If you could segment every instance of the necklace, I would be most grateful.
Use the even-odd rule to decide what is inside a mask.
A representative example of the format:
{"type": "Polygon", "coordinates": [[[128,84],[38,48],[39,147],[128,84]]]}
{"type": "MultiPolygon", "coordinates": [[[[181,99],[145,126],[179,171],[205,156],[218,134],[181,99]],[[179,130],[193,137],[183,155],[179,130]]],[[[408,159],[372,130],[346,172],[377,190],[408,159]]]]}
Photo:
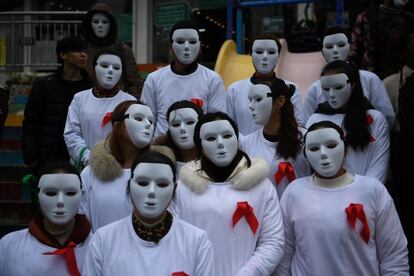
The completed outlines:
{"type": "Polygon", "coordinates": [[[161,221],[151,225],[146,224],[135,217],[135,215],[132,216],[134,229],[136,233],[140,238],[144,240],[153,242],[157,244],[163,237],[167,234],[171,227],[173,218],[171,214],[168,211],[165,216],[161,221]]]}
{"type": "Polygon", "coordinates": [[[75,220],[73,219],[69,225],[65,229],[61,230],[57,230],[51,229],[50,224],[46,219],[47,218],[44,218],[43,223],[44,226],[46,231],[53,236],[59,236],[72,231],[74,228],[75,224],[75,220]]]}

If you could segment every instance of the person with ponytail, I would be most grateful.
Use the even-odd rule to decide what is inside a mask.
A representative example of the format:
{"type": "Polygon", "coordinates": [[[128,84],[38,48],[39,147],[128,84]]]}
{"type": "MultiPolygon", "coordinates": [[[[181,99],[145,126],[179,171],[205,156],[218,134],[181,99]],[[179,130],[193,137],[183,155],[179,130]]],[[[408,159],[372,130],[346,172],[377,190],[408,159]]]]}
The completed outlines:
{"type": "Polygon", "coordinates": [[[241,275],[267,275],[271,274],[283,256],[284,237],[283,226],[276,190],[267,178],[269,171],[266,161],[260,158],[251,159],[239,148],[237,124],[226,114],[218,112],[206,114],[198,121],[194,131],[194,142],[201,151],[201,159],[192,161],[182,167],[176,195],[172,203],[172,212],[180,218],[206,231],[215,251],[215,266],[213,275],[218,276],[241,275]]]}
{"type": "Polygon", "coordinates": [[[129,196],[125,193],[130,175],[130,169],[135,158],[139,155],[148,150],[153,134],[154,129],[153,120],[153,115],[149,107],[136,100],[122,102],[113,110],[111,118],[112,130],[104,142],[99,143],[92,148],[88,166],[81,173],[82,182],[84,183],[84,194],[80,210],[80,212],[86,215],[91,222],[94,233],[99,228],[114,221],[121,219],[129,215],[132,207],[129,200],[129,196]]]}
{"type": "Polygon", "coordinates": [[[80,177],[75,167],[67,162],[59,161],[45,163],[36,176],[38,180],[37,186],[40,209],[33,217],[28,228],[9,233],[0,240],[0,276],[24,276],[28,275],[39,276],[49,275],[80,276],[91,237],[91,228],[87,218],[83,215],[77,214],[80,205],[82,194],[82,186],[80,177]]]}
{"type": "Polygon", "coordinates": [[[313,175],[297,179],[288,186],[283,195],[280,202],[283,216],[285,233],[285,254],[274,274],[279,276],[296,275],[350,275],[379,276],[394,275],[409,276],[407,241],[392,198],[385,187],[377,179],[352,173],[343,166],[347,150],[347,144],[344,133],[338,125],[330,121],[320,121],[310,126],[304,137],[304,154],[315,172],[313,175]]]}
{"type": "Polygon", "coordinates": [[[345,166],[350,172],[373,177],[385,184],[388,168],[390,153],[389,126],[383,114],[373,108],[369,101],[365,98],[362,89],[358,71],[351,63],[337,60],[326,65],[321,74],[321,88],[327,101],[319,105],[315,112],[308,120],[307,127],[318,121],[330,120],[340,126],[345,131],[345,138],[349,146],[347,157],[345,161],[345,166]]]}
{"type": "Polygon", "coordinates": [[[198,147],[194,143],[193,137],[194,133],[194,129],[199,118],[203,115],[203,111],[201,107],[190,101],[186,100],[182,100],[174,103],[169,107],[166,114],[168,125],[168,129],[166,134],[158,137],[153,144],[156,145],[165,145],[169,147],[173,150],[177,160],[177,173],[184,164],[193,160],[199,159],[201,153],[198,147]]]}
{"type": "Polygon", "coordinates": [[[116,106],[121,102],[129,100],[136,100],[134,97],[119,89],[118,86],[125,72],[124,63],[120,54],[114,51],[106,50],[99,53],[95,56],[93,61],[94,67],[94,76],[96,85],[93,88],[79,92],[74,97],[69,107],[64,132],[64,138],[70,157],[76,164],[79,170],[88,164],[91,148],[100,141],[104,140],[111,131],[113,127],[109,123],[111,119],[111,113],[116,106]]]}
{"type": "Polygon", "coordinates": [[[274,78],[251,86],[248,97],[250,102],[249,106],[252,117],[255,123],[262,126],[260,129],[240,139],[240,147],[244,151],[251,157],[261,157],[265,159],[270,167],[270,173],[268,177],[276,187],[279,199],[281,197],[288,184],[296,178],[305,176],[310,174],[309,168],[301,152],[302,144],[301,140],[302,136],[297,123],[294,113],[294,107],[290,100],[295,90],[294,85],[286,85],[284,81],[278,78],[274,78]]]}

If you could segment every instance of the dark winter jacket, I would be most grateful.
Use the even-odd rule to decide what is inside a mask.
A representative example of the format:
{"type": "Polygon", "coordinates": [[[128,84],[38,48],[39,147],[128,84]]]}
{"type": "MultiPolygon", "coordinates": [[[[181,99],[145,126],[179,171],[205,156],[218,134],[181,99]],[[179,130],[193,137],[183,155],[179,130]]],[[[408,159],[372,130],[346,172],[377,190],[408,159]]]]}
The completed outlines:
{"type": "Polygon", "coordinates": [[[94,67],[92,63],[96,54],[103,50],[112,50],[118,52],[122,55],[125,71],[124,78],[120,81],[119,88],[122,90],[134,96],[138,99],[140,99],[143,86],[143,81],[140,77],[139,79],[136,61],[133,53],[131,49],[128,45],[122,43],[116,42],[117,36],[117,23],[108,5],[101,3],[97,3],[87,13],[84,18],[82,24],[82,35],[88,43],[88,57],[86,69],[92,79],[94,78],[93,67],[94,67]],[[103,38],[98,38],[95,34],[91,26],[91,20],[93,15],[98,12],[105,14],[110,21],[110,30],[107,36],[103,38]]]}
{"type": "Polygon", "coordinates": [[[62,78],[61,71],[51,75],[33,80],[32,89],[24,113],[24,117],[21,140],[24,160],[25,164],[30,165],[36,162],[43,162],[49,160],[69,160],[69,156],[63,136],[68,108],[73,98],[76,93],[92,87],[92,82],[87,73],[82,70],[83,79],[79,81],[69,81],[62,78]]]}

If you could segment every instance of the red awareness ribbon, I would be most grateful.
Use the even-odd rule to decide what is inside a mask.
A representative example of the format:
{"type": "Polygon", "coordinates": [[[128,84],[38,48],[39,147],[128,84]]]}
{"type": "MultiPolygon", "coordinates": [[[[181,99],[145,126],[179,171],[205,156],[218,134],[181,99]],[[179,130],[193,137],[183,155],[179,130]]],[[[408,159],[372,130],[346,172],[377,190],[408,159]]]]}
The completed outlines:
{"type": "Polygon", "coordinates": [[[202,108],[203,106],[203,100],[198,98],[192,98],[191,101],[192,102],[196,105],[202,108]]]}
{"type": "MultiPolygon", "coordinates": [[[[367,124],[370,125],[372,124],[374,120],[370,114],[368,114],[367,119],[367,124]]],[[[370,137],[370,142],[375,142],[376,140],[371,134],[370,137]]]]}
{"type": "Polygon", "coordinates": [[[234,227],[243,216],[246,220],[253,233],[254,234],[255,234],[259,225],[259,223],[253,211],[253,207],[250,206],[247,201],[243,201],[245,202],[238,202],[237,204],[237,208],[232,217],[233,227],[234,227]]]}
{"type": "Polygon", "coordinates": [[[279,185],[282,179],[286,176],[289,182],[289,183],[296,179],[294,169],[290,162],[280,162],[278,166],[278,170],[277,171],[274,175],[274,178],[277,185],[279,185]]]}
{"type": "Polygon", "coordinates": [[[75,246],[77,245],[73,242],[68,242],[70,243],[66,247],[58,249],[52,252],[42,253],[45,255],[64,255],[67,266],[69,271],[72,276],[79,276],[81,275],[78,269],[75,255],[74,250],[75,246]]]}
{"type": "Polygon", "coordinates": [[[174,272],[173,271],[172,276],[190,276],[188,274],[182,271],[180,272],[174,272]]]}
{"type": "Polygon", "coordinates": [[[102,127],[104,127],[110,122],[112,114],[112,112],[107,112],[103,118],[102,121],[102,127]]]}
{"type": "Polygon", "coordinates": [[[364,241],[368,244],[370,237],[370,230],[362,204],[350,203],[349,207],[345,208],[345,211],[347,215],[347,219],[353,229],[355,229],[356,225],[356,220],[358,219],[362,222],[363,226],[362,230],[361,230],[360,234],[364,241]]]}

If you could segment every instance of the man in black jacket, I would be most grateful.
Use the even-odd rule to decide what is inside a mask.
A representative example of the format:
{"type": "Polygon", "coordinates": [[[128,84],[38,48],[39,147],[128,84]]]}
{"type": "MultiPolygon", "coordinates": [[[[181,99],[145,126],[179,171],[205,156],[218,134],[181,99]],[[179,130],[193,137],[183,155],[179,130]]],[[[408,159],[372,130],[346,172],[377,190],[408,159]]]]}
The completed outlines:
{"type": "Polygon", "coordinates": [[[57,42],[56,51],[58,60],[63,66],[59,67],[56,73],[49,76],[38,78],[33,81],[32,88],[25,110],[22,132],[22,144],[23,156],[25,164],[36,168],[41,166],[45,161],[54,160],[60,160],[69,161],[69,157],[63,137],[63,134],[68,108],[75,94],[80,91],[88,89],[92,86],[92,82],[87,73],[83,69],[86,64],[87,57],[85,41],[79,37],[69,36],[57,42]]]}

